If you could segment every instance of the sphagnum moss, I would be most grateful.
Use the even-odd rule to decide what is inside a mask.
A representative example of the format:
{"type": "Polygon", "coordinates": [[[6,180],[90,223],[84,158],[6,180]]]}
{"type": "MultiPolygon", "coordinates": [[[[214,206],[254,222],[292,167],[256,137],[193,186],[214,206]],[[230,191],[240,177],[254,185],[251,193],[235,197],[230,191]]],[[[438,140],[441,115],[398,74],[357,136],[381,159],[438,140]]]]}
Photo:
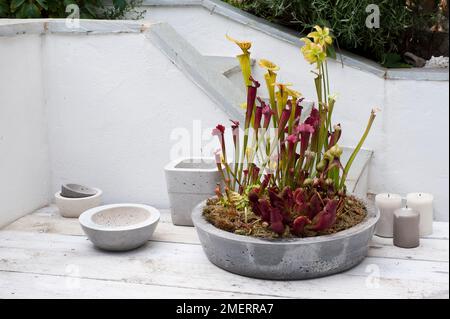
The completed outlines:
{"type": "MultiPolygon", "coordinates": [[[[204,218],[218,228],[236,234],[269,239],[282,238],[291,238],[295,237],[290,232],[288,228],[281,234],[277,234],[269,228],[269,224],[256,215],[251,211],[238,210],[233,207],[224,207],[217,198],[210,198],[207,202],[203,212],[204,218]]],[[[362,222],[367,217],[367,211],[365,203],[359,199],[353,196],[347,196],[345,203],[337,214],[336,221],[333,226],[323,231],[305,231],[302,237],[312,237],[322,235],[333,234],[350,228],[362,222]]]]}

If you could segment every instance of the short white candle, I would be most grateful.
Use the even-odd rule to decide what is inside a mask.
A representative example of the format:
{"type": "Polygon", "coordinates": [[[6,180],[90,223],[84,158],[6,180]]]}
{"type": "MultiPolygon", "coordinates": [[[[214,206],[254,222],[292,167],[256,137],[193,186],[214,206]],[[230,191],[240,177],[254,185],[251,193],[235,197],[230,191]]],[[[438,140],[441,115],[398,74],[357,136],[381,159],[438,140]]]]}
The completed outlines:
{"type": "Polygon", "coordinates": [[[418,247],[420,243],[419,226],[420,221],[420,217],[419,213],[415,211],[410,208],[402,208],[394,211],[394,237],[393,241],[394,245],[399,247],[406,248],[413,248],[418,247]]]}
{"type": "Polygon", "coordinates": [[[411,208],[416,211],[420,214],[420,223],[419,221],[420,236],[424,236],[431,235],[433,231],[433,195],[425,193],[410,193],[406,195],[407,207],[411,208]]]}
{"type": "Polygon", "coordinates": [[[375,232],[376,235],[384,237],[393,237],[393,230],[394,212],[398,209],[402,207],[402,199],[400,195],[396,194],[387,193],[377,194],[375,198],[375,203],[380,212],[380,218],[377,224],[375,232]]]}

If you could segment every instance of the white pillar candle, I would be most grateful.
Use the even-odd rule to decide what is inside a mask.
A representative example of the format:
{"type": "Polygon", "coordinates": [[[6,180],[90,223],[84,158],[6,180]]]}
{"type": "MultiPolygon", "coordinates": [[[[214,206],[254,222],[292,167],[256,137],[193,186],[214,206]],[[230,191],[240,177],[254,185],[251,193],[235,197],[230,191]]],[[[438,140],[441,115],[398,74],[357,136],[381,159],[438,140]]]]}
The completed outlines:
{"type": "Polygon", "coordinates": [[[377,224],[375,232],[376,235],[384,237],[393,237],[393,231],[394,211],[402,207],[402,199],[400,195],[387,193],[377,194],[375,198],[375,203],[377,208],[380,212],[380,218],[377,224]]]}
{"type": "Polygon", "coordinates": [[[433,230],[433,195],[425,193],[411,193],[407,195],[406,199],[407,203],[407,206],[418,212],[420,215],[420,221],[419,226],[420,232],[420,236],[424,236],[431,235],[433,230]]]}

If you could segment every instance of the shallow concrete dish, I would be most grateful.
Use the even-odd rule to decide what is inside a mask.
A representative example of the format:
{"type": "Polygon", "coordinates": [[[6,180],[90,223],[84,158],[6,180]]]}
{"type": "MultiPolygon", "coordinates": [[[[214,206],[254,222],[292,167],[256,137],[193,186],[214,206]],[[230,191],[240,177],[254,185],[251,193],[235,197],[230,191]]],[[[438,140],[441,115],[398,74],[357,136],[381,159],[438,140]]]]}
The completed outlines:
{"type": "Polygon", "coordinates": [[[61,196],[61,192],[57,192],[54,197],[55,197],[55,203],[59,210],[61,215],[64,217],[73,218],[77,218],[85,211],[94,207],[101,205],[102,199],[102,191],[96,188],[92,188],[96,193],[92,196],[81,198],[69,198],[61,196]]]}
{"type": "Polygon", "coordinates": [[[83,230],[95,246],[102,249],[114,251],[124,251],[133,249],[142,245],[151,239],[160,218],[160,212],[151,206],[135,204],[111,204],[90,209],[85,212],[78,218],[83,230]]]}
{"type": "Polygon", "coordinates": [[[363,222],[349,229],[330,235],[306,238],[271,240],[233,234],[217,228],[204,219],[202,212],[206,202],[202,202],[193,210],[192,219],[207,257],[214,264],[230,272],[250,277],[277,280],[293,280],[320,277],[344,271],[358,264],[366,257],[370,240],[373,235],[375,225],[379,217],[379,213],[374,208],[369,208],[369,214],[363,222]]]}

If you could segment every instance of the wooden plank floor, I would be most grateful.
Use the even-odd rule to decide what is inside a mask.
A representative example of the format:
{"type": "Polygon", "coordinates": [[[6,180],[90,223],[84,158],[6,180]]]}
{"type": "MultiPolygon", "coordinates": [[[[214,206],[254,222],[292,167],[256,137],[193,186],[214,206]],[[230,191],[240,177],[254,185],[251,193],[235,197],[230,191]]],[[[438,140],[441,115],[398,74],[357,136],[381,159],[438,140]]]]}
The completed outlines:
{"type": "Polygon", "coordinates": [[[0,298],[449,298],[449,223],[435,223],[435,230],[433,235],[421,240],[421,246],[414,249],[402,249],[392,246],[392,240],[374,236],[368,257],[358,266],[344,273],[323,278],[300,281],[270,281],[247,278],[232,274],[215,267],[205,257],[194,229],[190,227],[180,227],[172,225],[169,213],[163,210],[161,220],[152,240],[138,250],[122,253],[114,253],[97,250],[84,235],[76,219],[67,219],[60,217],[56,208],[52,205],[22,218],[0,231],[0,298]]]}

